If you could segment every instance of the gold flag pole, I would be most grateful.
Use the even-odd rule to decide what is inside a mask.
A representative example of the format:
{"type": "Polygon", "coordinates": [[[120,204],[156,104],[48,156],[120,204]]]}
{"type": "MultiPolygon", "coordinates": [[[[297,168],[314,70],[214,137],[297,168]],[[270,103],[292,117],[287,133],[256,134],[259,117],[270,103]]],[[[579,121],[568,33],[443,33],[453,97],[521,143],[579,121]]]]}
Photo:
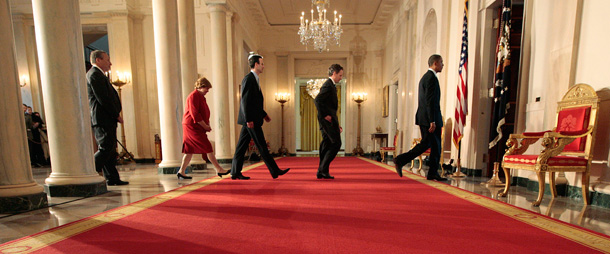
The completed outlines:
{"type": "Polygon", "coordinates": [[[505,184],[500,180],[498,176],[500,162],[494,162],[494,166],[493,175],[491,179],[485,183],[480,183],[483,184],[484,184],[488,186],[504,186],[505,184]]]}

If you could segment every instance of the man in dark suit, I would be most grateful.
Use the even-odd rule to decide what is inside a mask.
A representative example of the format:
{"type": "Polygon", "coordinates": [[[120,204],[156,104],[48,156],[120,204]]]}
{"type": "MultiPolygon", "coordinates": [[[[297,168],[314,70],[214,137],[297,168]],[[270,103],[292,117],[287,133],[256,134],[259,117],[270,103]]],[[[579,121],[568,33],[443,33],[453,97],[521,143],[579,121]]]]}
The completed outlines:
{"type": "Polygon", "coordinates": [[[260,153],[262,158],[270,172],[273,179],[288,172],[290,168],[283,170],[279,169],[275,161],[269,153],[262,128],[263,120],[270,123],[271,119],[263,109],[264,104],[264,100],[259,81],[259,75],[263,72],[264,66],[263,56],[255,54],[251,54],[248,59],[249,65],[252,71],[244,77],[241,84],[241,98],[238,122],[242,127],[232,162],[231,175],[232,179],[248,180],[250,177],[245,176],[241,173],[244,161],[244,157],[251,139],[253,139],[260,153]]]}
{"type": "Polygon", "coordinates": [[[317,179],[334,179],[334,177],[329,174],[329,165],[336,156],[341,147],[341,139],[340,134],[342,130],[337,117],[338,103],[337,91],[335,85],[340,82],[343,76],[343,67],[338,64],[334,64],[329,67],[328,74],[329,78],[322,86],[319,93],[315,99],[315,103],[318,113],[318,120],[322,136],[322,140],[320,144],[319,152],[320,158],[319,167],[317,173],[317,179]]]}
{"type": "Polygon", "coordinates": [[[116,91],[112,86],[108,78],[104,73],[110,70],[111,64],[109,56],[106,52],[99,50],[94,50],[90,56],[90,60],[93,65],[87,73],[87,81],[88,95],[92,125],[95,136],[98,146],[98,150],[95,154],[95,166],[98,173],[103,171],[105,177],[108,185],[127,185],[128,182],[122,181],[116,168],[117,155],[116,151],[117,137],[117,122],[123,123],[120,113],[122,109],[120,100],[116,91]]]}
{"type": "Polygon", "coordinates": [[[427,180],[446,181],[447,179],[440,176],[437,171],[439,164],[441,149],[441,138],[443,123],[440,107],[440,88],[437,73],[441,72],[444,66],[442,57],[436,54],[431,56],[428,61],[429,69],[422,77],[419,84],[419,89],[418,108],[416,114],[416,124],[419,126],[422,138],[420,143],[407,152],[399,155],[394,159],[395,169],[399,176],[402,177],[402,167],[424,152],[429,148],[431,148],[429,163],[429,169],[427,176],[427,180]]]}

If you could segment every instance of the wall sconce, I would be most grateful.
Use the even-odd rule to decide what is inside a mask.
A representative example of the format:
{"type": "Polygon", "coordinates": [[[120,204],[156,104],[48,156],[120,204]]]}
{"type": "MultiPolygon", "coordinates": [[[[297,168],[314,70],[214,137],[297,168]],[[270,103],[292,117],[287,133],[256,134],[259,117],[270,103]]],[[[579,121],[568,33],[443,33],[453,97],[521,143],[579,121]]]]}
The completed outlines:
{"type": "Polygon", "coordinates": [[[29,79],[27,75],[22,75],[20,79],[20,81],[19,85],[20,87],[24,87],[28,84],[26,83],[29,83],[29,79]]]}
{"type": "MultiPolygon", "coordinates": [[[[119,100],[122,101],[122,86],[126,85],[126,84],[130,83],[131,79],[131,74],[128,72],[122,72],[116,71],[114,78],[112,72],[110,69],[106,74],[111,84],[117,87],[118,94],[119,96],[119,100]]],[[[129,152],[126,148],[127,144],[126,145],[126,140],[124,124],[121,124],[121,138],[122,142],[118,142],[122,145],[122,151],[118,154],[121,163],[125,163],[127,161],[134,161],[133,154],[129,152]]],[[[123,117],[123,113],[121,111],[120,115],[121,119],[123,117]]]]}
{"type": "Polygon", "coordinates": [[[116,86],[120,88],[121,87],[128,83],[130,83],[131,79],[131,74],[127,72],[123,72],[117,71],[115,77],[113,77],[112,71],[108,71],[107,75],[111,83],[116,86]]]}
{"type": "Polygon", "coordinates": [[[283,120],[284,114],[284,104],[290,100],[290,94],[288,93],[275,93],[275,100],[281,104],[281,146],[278,150],[278,154],[281,156],[284,155],[288,155],[288,151],[284,144],[284,118],[283,120]]]}
{"type": "Polygon", "coordinates": [[[357,144],[355,148],[353,149],[352,153],[355,155],[363,156],[364,152],[362,148],[361,147],[361,103],[367,100],[367,93],[362,92],[360,93],[352,93],[352,100],[358,104],[358,115],[357,136],[357,144]]]}
{"type": "Polygon", "coordinates": [[[362,92],[360,93],[352,93],[352,100],[359,104],[367,100],[367,93],[362,93],[362,92]]]}
{"type": "Polygon", "coordinates": [[[275,100],[280,103],[283,104],[289,101],[290,99],[290,94],[288,93],[275,93],[275,100]]]}

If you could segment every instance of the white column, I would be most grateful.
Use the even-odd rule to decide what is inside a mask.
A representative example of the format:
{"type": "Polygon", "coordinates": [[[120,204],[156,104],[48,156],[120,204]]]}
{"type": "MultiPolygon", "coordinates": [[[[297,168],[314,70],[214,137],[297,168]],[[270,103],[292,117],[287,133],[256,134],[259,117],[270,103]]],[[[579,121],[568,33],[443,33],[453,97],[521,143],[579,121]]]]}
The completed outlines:
{"type": "MultiPolygon", "coordinates": [[[[179,28],[180,50],[181,71],[182,91],[182,101],[184,105],[188,96],[194,89],[194,84],[198,78],[196,52],[195,10],[194,1],[192,0],[178,0],[178,14],[179,28]]],[[[190,164],[205,164],[205,162],[201,156],[193,156],[190,164]]]]}
{"type": "Polygon", "coordinates": [[[211,120],[215,140],[215,154],[218,159],[230,159],[233,155],[233,151],[231,151],[230,138],[229,107],[225,100],[219,98],[229,98],[228,87],[228,76],[227,41],[226,18],[227,12],[225,4],[209,4],[211,24],[211,28],[212,64],[213,62],[212,75],[212,84],[214,88],[213,93],[215,99],[212,108],[213,113],[212,115],[215,119],[211,120]]]}
{"type": "Polygon", "coordinates": [[[157,75],[157,80],[159,103],[160,123],[162,146],[163,159],[159,165],[160,168],[177,168],[181,165],[182,132],[182,128],[181,124],[183,111],[181,82],[179,54],[178,32],[177,1],[153,0],[153,15],[155,46],[157,75]]]}
{"type": "Polygon", "coordinates": [[[52,171],[51,175],[45,181],[48,186],[59,185],[82,185],[102,183],[105,191],[104,178],[95,173],[92,138],[91,122],[87,98],[86,74],[84,68],[82,31],[79,13],[79,4],[77,0],[63,1],[34,0],[32,1],[42,86],[46,115],[52,171]]]}
{"type": "MultiPolygon", "coordinates": [[[[137,140],[137,158],[149,159],[154,158],[155,152],[154,137],[154,133],[152,133],[150,125],[152,116],[150,114],[150,103],[148,99],[150,88],[146,83],[146,76],[147,64],[153,64],[145,61],[145,56],[143,28],[143,21],[144,15],[134,14],[129,15],[131,22],[130,28],[131,42],[131,58],[132,82],[134,97],[134,108],[137,109],[137,114],[135,114],[135,125],[137,140]]],[[[156,103],[152,105],[156,106],[156,103]]]]}
{"type": "Polygon", "coordinates": [[[0,96],[0,119],[3,119],[3,124],[0,124],[0,171],[0,209],[3,212],[14,208],[5,205],[15,205],[13,197],[20,198],[32,195],[37,195],[44,200],[44,206],[46,206],[46,195],[43,186],[39,185],[34,181],[30,165],[24,118],[21,108],[22,101],[18,84],[17,67],[14,48],[14,41],[9,1],[7,0],[0,0],[0,46],[0,58],[3,62],[0,72],[0,89],[2,92],[0,96]]]}
{"type": "MultiPolygon", "coordinates": [[[[122,116],[124,123],[118,123],[117,135],[118,141],[122,143],[135,158],[143,158],[138,153],[137,145],[138,143],[138,137],[137,132],[141,131],[136,126],[136,112],[140,113],[140,109],[136,107],[137,98],[134,95],[134,88],[138,81],[138,77],[134,73],[131,59],[134,54],[132,53],[133,47],[133,42],[130,30],[130,20],[126,12],[113,12],[109,14],[111,18],[107,25],[108,29],[109,54],[112,64],[112,78],[116,78],[116,73],[129,74],[131,78],[130,82],[122,86],[120,96],[122,107],[122,116]],[[125,131],[125,140],[123,140],[122,129],[125,131]]],[[[118,144],[119,155],[125,150],[118,144]]],[[[112,86],[116,89],[118,87],[112,86]]]]}
{"type": "Polygon", "coordinates": [[[178,0],[178,14],[179,28],[180,50],[181,73],[182,87],[182,99],[183,105],[188,96],[194,89],[195,82],[198,78],[197,68],[196,53],[195,21],[194,2],[193,0],[178,0]]]}

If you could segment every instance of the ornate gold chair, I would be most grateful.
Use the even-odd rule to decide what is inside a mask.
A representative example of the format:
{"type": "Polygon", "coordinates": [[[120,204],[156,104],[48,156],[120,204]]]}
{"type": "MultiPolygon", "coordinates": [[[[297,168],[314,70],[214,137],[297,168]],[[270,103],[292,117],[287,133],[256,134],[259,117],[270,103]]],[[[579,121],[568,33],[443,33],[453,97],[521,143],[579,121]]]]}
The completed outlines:
{"type": "Polygon", "coordinates": [[[577,84],[569,89],[560,102],[558,102],[556,127],[551,131],[531,133],[511,134],[507,142],[508,148],[503,158],[502,165],[506,178],[506,182],[504,190],[500,192],[500,196],[506,196],[510,187],[510,169],[522,169],[536,172],[539,184],[538,199],[531,204],[535,206],[539,206],[544,195],[546,173],[549,172],[549,183],[553,197],[557,197],[557,191],[555,185],[555,172],[582,172],[582,194],[585,205],[589,205],[589,183],[591,162],[593,155],[591,150],[595,139],[595,133],[599,100],[595,90],[586,84],[577,84]],[[542,138],[541,144],[543,148],[539,154],[527,155],[523,154],[531,144],[535,143],[542,138]]]}
{"type": "Polygon", "coordinates": [[[399,137],[400,132],[401,131],[397,130],[394,137],[393,146],[391,147],[380,147],[381,158],[382,162],[385,161],[385,157],[387,152],[392,152],[394,157],[396,157],[396,153],[397,141],[399,137]]]}

